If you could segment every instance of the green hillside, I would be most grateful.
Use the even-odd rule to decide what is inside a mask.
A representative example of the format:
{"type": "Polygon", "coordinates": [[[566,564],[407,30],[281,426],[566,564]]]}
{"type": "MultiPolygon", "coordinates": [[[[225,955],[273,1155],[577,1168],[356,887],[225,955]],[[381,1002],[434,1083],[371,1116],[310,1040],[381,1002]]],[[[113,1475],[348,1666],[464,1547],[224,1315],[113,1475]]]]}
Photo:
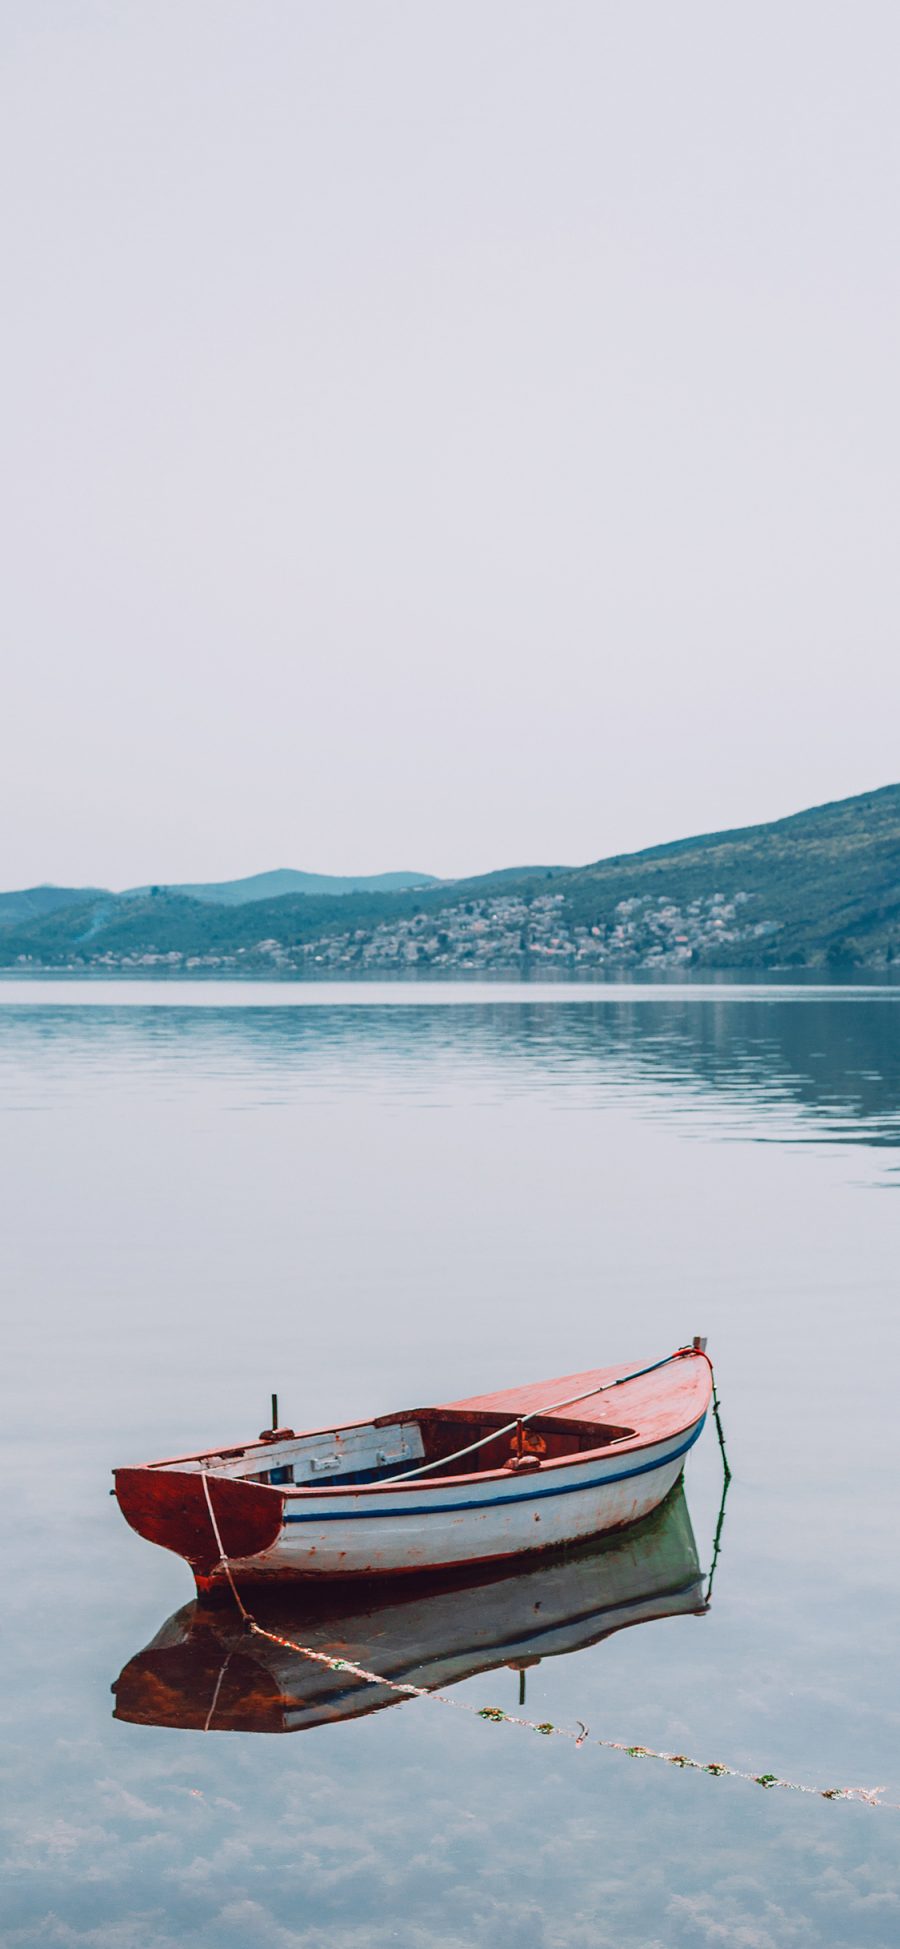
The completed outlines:
{"type": "MultiPolygon", "coordinates": [[[[376,875],[340,876],[313,873],[292,869],[277,869],[242,878],[216,883],[186,883],[167,886],[164,890],[169,893],[191,897],[199,901],[235,905],[293,894],[336,897],[355,892],[392,892],[436,883],[434,876],[410,871],[388,872],[376,875]]],[[[128,891],[135,895],[150,894],[150,885],[128,891]]]]}
{"type": "Polygon", "coordinates": [[[600,973],[625,968],[883,968],[900,961],[900,784],[763,825],[694,837],[577,868],[513,868],[473,879],[386,890],[290,892],[234,902],[165,887],[126,895],[36,889],[37,894],[63,893],[65,903],[20,905],[25,895],[0,897],[0,967],[43,968],[302,974],[428,971],[451,974],[485,971],[600,973]]]}
{"type": "Polygon", "coordinates": [[[48,885],[41,885],[0,894],[0,926],[37,920],[46,915],[68,906],[82,904],[86,900],[96,898],[100,890],[88,888],[67,888],[48,885]]]}
{"type": "MultiPolygon", "coordinates": [[[[777,945],[772,941],[753,956],[755,963],[776,958],[781,963],[865,960],[900,955],[900,785],[892,785],[874,792],[817,807],[769,824],[705,835],[598,862],[565,876],[566,905],[573,918],[607,914],[622,898],[673,899],[683,908],[697,898],[745,892],[756,914],[777,927],[777,945]]],[[[746,962],[746,954],[721,953],[718,964],[746,962]]]]}
{"type": "Polygon", "coordinates": [[[0,928],[0,965],[9,965],[14,953],[31,955],[42,965],[66,965],[71,957],[95,959],[104,956],[180,953],[185,955],[236,952],[272,937],[290,947],[327,932],[349,903],[355,923],[377,922],[387,913],[413,913],[417,903],[415,894],[356,894],[344,897],[291,895],[233,906],[209,902],[161,888],[151,893],[122,896],[106,895],[12,928],[0,928]]]}

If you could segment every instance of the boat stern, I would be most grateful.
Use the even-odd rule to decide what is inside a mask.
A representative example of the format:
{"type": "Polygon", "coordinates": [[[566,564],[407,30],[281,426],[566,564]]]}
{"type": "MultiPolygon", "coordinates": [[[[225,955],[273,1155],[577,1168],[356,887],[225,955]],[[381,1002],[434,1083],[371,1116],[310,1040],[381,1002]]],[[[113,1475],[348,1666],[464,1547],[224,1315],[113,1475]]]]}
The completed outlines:
{"type": "Polygon", "coordinates": [[[268,1549],[277,1540],[282,1524],[284,1497],[277,1488],[223,1477],[201,1470],[144,1466],[114,1470],[115,1494],[126,1521],[144,1538],[183,1557],[190,1564],[200,1589],[207,1587],[219,1562],[219,1551],[211,1520],[205,1485],[208,1489],[225,1554],[231,1559],[249,1559],[268,1549]]]}

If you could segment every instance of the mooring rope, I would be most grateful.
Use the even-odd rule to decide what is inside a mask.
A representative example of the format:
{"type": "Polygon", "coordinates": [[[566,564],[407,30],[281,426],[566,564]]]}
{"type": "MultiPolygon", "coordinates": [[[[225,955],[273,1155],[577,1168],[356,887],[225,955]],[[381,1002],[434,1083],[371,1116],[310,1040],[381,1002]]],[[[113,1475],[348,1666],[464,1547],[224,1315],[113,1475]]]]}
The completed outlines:
{"type": "MultiPolygon", "coordinates": [[[[478,1707],[464,1700],[405,1681],[389,1679],[351,1661],[333,1656],[265,1628],[252,1616],[240,1597],[224,1547],[212,1503],[207,1475],[201,1477],[219,1558],[218,1563],[223,1570],[247,1631],[336,1673],[347,1675],[403,1696],[426,1699],[487,1722],[512,1724],[544,1736],[555,1736],[568,1740],[578,1749],[587,1744],[625,1754],[631,1758],[657,1760],[682,1769],[699,1771],[715,1778],[731,1777],[769,1789],[778,1788],[831,1801],[849,1801],[900,1812],[900,1803],[883,1802],[884,1787],[816,1787],[785,1779],[770,1771],[754,1773],[719,1761],[701,1761],[687,1755],[594,1736],[583,1722],[577,1721],[577,1731],[547,1721],[536,1722],[496,1706],[478,1707]]],[[[218,1696],[218,1687],[204,1730],[209,1729],[218,1696]]]]}
{"type": "Polygon", "coordinates": [[[438,1461],[427,1462],[394,1476],[382,1479],[380,1486],[387,1487],[433,1471],[438,1467],[444,1468],[489,1444],[515,1431],[537,1417],[551,1415],[654,1372],[677,1359],[698,1353],[707,1360],[712,1375],[712,1363],[705,1349],[691,1346],[679,1348],[670,1355],[643,1368],[590,1388],[566,1399],[537,1407],[490,1431],[482,1437],[438,1461]]]}
{"type": "Polygon", "coordinates": [[[201,1475],[207,1506],[216,1543],[219,1553],[218,1563],[223,1568],[240,1614],[247,1624],[252,1622],[251,1616],[242,1601],[233,1578],[229,1561],[224,1549],[210,1494],[208,1478],[205,1472],[201,1475]]]}
{"type": "Polygon", "coordinates": [[[217,1708],[220,1692],[234,1652],[229,1650],[221,1666],[217,1677],[212,1699],[208,1710],[203,1728],[204,1733],[209,1731],[217,1708]]]}

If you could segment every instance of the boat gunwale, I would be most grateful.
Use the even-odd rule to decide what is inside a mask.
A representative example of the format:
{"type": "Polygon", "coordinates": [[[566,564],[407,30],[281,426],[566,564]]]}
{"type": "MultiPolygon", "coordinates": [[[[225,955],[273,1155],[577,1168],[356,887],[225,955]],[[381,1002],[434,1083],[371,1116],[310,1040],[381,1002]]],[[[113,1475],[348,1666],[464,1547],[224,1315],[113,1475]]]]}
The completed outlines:
{"type": "MultiPolygon", "coordinates": [[[[452,1486],[463,1487],[499,1482],[538,1482],[552,1471],[575,1468],[650,1449],[677,1438],[706,1418],[711,1390],[710,1381],[705,1401],[686,1417],[671,1422],[663,1431],[651,1434],[638,1428],[632,1434],[577,1453],[541,1459],[538,1469],[518,1472],[507,1466],[452,1475],[419,1476],[408,1481],[399,1476],[361,1484],[278,1484],[254,1482],[246,1477],[217,1477],[212,1469],[186,1469],[184,1464],[209,1462],[233,1457],[240,1444],[138,1465],[136,1471],[200,1474],[208,1479],[233,1482],[281,1497],[283,1505],[300,1501],[318,1503],[346,1497],[367,1498],[373,1495],[442,1491],[452,1486]]],[[[406,1420],[441,1411],[434,1408],[399,1410],[393,1415],[362,1417],[340,1424],[293,1432],[283,1440],[305,1441],[321,1435],[339,1435],[355,1428],[389,1424],[393,1420],[406,1420]]],[[[245,1444],[245,1451],[258,1448],[261,1456],[274,1453],[279,1443],[258,1441],[245,1444]]],[[[562,1415],[555,1417],[539,1409],[528,1412],[548,1420],[558,1419],[561,1430],[571,1432],[571,1426],[562,1415]]],[[[705,1354],[694,1355],[693,1349],[684,1349],[681,1358],[698,1358],[709,1375],[709,1367],[705,1354]]],[[[660,1465],[664,1465],[667,1457],[661,1456],[660,1465]]],[[[352,1519],[352,1508],[345,1513],[352,1519]]],[[[583,1378],[591,1378],[589,1369],[583,1378]]],[[[608,1373],[615,1370],[595,1370],[608,1373]]]]}

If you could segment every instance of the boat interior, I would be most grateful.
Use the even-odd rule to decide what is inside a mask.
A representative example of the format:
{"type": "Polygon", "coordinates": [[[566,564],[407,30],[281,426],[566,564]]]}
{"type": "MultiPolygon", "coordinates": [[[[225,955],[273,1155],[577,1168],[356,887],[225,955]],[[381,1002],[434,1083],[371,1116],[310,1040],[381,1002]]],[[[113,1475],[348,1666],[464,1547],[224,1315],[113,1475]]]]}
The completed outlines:
{"type": "Polygon", "coordinates": [[[602,1450],[634,1436],[634,1429],[606,1422],[568,1417],[536,1416],[510,1429],[510,1414],[434,1408],[386,1416],[369,1423],[303,1436],[283,1428],[264,1433],[257,1442],[162,1466],[193,1471],[202,1469],[220,1476],[273,1486],[308,1487],[339,1485],[349,1487],[387,1480],[415,1471],[431,1477],[480,1474],[503,1469],[532,1472],[546,1462],[602,1450]],[[477,1441],[485,1444],[456,1462],[451,1458],[477,1441]]]}

